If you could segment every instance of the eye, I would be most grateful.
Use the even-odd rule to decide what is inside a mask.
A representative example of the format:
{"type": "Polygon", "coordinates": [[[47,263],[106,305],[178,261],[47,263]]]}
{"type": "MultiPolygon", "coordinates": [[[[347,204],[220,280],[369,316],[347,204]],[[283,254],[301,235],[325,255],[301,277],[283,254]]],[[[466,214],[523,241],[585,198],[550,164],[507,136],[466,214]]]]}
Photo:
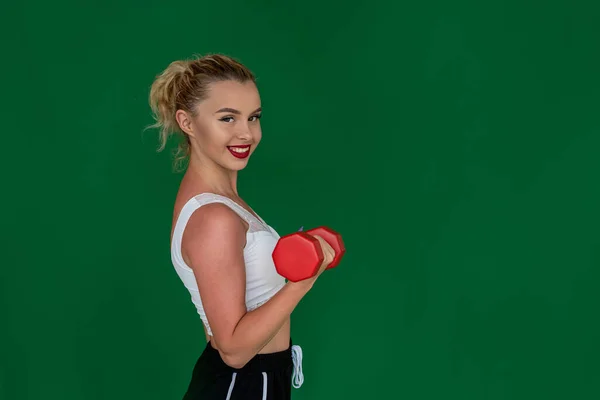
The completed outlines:
{"type": "Polygon", "coordinates": [[[220,121],[227,122],[231,122],[233,121],[233,117],[231,116],[228,116],[221,118],[220,121]]]}
{"type": "Polygon", "coordinates": [[[253,116],[249,118],[254,121],[257,121],[263,116],[260,114],[256,115],[253,116]]]}

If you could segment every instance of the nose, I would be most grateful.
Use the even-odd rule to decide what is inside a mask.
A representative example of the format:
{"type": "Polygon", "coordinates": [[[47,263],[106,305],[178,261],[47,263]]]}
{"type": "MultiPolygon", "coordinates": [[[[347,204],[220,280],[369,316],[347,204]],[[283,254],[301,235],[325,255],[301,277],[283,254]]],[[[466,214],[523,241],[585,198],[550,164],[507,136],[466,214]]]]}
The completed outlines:
{"type": "Polygon", "coordinates": [[[252,135],[249,129],[247,128],[243,129],[239,129],[236,133],[236,136],[238,139],[248,141],[252,139],[252,135]]]}

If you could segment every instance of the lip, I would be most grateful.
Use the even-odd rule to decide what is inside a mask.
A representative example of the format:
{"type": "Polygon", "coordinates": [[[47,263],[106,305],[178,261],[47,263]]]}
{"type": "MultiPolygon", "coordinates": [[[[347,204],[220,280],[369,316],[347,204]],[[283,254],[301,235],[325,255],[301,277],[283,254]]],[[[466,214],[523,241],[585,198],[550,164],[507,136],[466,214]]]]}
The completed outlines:
{"type": "Polygon", "coordinates": [[[251,145],[238,145],[234,146],[227,146],[228,149],[233,156],[239,159],[243,159],[248,157],[250,153],[250,149],[251,145]],[[247,150],[243,153],[239,153],[232,150],[232,148],[245,149],[247,150]]]}

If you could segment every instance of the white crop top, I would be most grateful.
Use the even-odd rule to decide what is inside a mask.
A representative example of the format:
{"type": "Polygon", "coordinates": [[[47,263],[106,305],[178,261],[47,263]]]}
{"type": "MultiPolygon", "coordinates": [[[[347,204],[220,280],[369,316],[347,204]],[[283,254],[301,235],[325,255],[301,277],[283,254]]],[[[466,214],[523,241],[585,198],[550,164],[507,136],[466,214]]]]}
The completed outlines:
{"type": "Polygon", "coordinates": [[[203,193],[193,197],[184,205],[176,222],[171,243],[171,258],[175,269],[182,282],[191,295],[191,299],[210,337],[212,333],[202,303],[195,276],[192,270],[183,259],[181,251],[182,236],[186,225],[193,212],[203,205],[217,202],[225,204],[233,210],[248,223],[249,227],[246,233],[246,245],[243,251],[244,255],[246,275],[246,284],[245,303],[248,311],[255,309],[265,303],[285,285],[285,279],[277,273],[272,258],[272,253],[279,238],[277,232],[259,217],[258,219],[244,208],[229,198],[221,195],[210,193],[203,193]]]}

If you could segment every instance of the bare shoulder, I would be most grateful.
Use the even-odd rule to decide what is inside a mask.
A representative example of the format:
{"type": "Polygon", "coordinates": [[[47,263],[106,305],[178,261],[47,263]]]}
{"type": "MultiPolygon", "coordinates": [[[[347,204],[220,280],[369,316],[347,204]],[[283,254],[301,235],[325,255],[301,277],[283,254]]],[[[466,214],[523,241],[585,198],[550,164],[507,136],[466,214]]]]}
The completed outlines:
{"type": "Polygon", "coordinates": [[[189,250],[206,247],[216,249],[231,250],[243,248],[245,244],[246,227],[243,221],[236,212],[226,205],[221,203],[210,203],[198,208],[190,217],[186,226],[182,239],[182,247],[186,249],[186,254],[192,258],[195,252],[189,250]]]}

